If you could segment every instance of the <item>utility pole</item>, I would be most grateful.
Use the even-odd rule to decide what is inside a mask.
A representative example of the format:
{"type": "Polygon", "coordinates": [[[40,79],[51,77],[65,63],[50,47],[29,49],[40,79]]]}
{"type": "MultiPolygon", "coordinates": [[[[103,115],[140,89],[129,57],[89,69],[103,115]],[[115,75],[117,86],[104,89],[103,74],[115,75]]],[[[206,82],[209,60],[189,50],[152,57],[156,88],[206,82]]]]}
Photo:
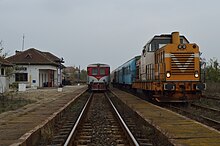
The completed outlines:
{"type": "Polygon", "coordinates": [[[78,77],[78,83],[80,80],[80,64],[79,66],[79,70],[78,74],[79,72],[78,77]]]}
{"type": "Polygon", "coordinates": [[[62,87],[63,86],[62,83],[62,63],[64,63],[64,59],[61,57],[59,64],[60,63],[59,65],[60,77],[59,81],[60,80],[59,86],[62,87]]]}
{"type": "Polygon", "coordinates": [[[23,33],[23,35],[22,39],[23,37],[22,42],[22,52],[24,49],[24,41],[25,37],[23,33]]]}

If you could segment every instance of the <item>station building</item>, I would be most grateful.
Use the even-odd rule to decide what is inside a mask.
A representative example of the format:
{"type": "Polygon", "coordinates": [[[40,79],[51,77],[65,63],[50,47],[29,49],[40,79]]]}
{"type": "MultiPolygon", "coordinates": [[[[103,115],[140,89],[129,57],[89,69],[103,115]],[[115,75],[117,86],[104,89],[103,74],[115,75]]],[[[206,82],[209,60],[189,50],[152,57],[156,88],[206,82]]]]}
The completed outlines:
{"type": "Polygon", "coordinates": [[[0,58],[0,93],[3,93],[8,91],[9,89],[9,79],[6,73],[6,69],[8,68],[12,68],[13,65],[5,59],[1,57],[0,58]]]}
{"type": "Polygon", "coordinates": [[[15,65],[14,66],[14,72],[12,76],[10,78],[10,84],[15,83],[13,82],[19,83],[26,84],[27,87],[54,87],[59,86],[62,82],[62,70],[65,66],[61,63],[64,63],[63,58],[60,58],[56,56],[49,52],[45,52],[38,50],[34,48],[31,48],[24,51],[16,51],[14,55],[7,58],[7,62],[8,61],[15,65]]]}

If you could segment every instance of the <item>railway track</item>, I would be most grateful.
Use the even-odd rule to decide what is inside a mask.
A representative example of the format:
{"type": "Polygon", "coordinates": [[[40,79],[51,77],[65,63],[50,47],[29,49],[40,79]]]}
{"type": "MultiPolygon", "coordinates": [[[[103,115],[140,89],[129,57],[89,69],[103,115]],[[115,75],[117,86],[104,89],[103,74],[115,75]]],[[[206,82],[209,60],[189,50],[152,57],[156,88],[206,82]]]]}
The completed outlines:
{"type": "Polygon", "coordinates": [[[216,101],[220,101],[220,98],[219,97],[211,96],[202,96],[202,98],[207,99],[215,100],[216,101]]]}
{"type": "Polygon", "coordinates": [[[78,117],[86,102],[89,95],[90,94],[86,93],[76,99],[73,105],[69,108],[71,109],[67,109],[66,108],[67,112],[61,116],[59,122],[55,123],[54,126],[51,127],[51,129],[48,129],[48,128],[44,131],[42,131],[42,135],[40,141],[37,145],[40,146],[46,146],[44,145],[51,146],[61,146],[67,138],[73,126],[76,122],[78,117]]]}
{"type": "Polygon", "coordinates": [[[96,93],[93,95],[91,95],[83,109],[81,114],[73,128],[64,145],[64,146],[75,145],[139,145],[134,137],[126,125],[123,121],[121,117],[118,116],[118,114],[115,114],[115,107],[113,112],[113,105],[107,96],[102,93],[96,93]]]}
{"type": "Polygon", "coordinates": [[[191,103],[191,107],[193,107],[197,109],[200,109],[205,111],[209,111],[217,114],[220,115],[220,110],[210,107],[199,105],[200,104],[191,103]]]}
{"type": "Polygon", "coordinates": [[[211,96],[204,96],[204,97],[199,100],[200,101],[195,101],[194,103],[204,106],[209,107],[211,107],[215,109],[220,110],[220,105],[219,107],[220,102],[220,98],[219,97],[211,96]]]}
{"type": "Polygon", "coordinates": [[[67,114],[62,116],[60,121],[56,123],[52,132],[51,136],[47,137],[47,139],[41,139],[40,146],[46,145],[49,146],[58,146],[65,145],[63,146],[78,145],[121,145],[119,146],[128,145],[134,145],[151,146],[156,145],[165,146],[172,145],[167,140],[167,138],[162,135],[157,131],[143,119],[139,117],[137,113],[131,109],[124,103],[115,95],[109,92],[105,93],[97,93],[91,94],[88,92],[83,95],[85,96],[79,98],[67,114]]]}
{"type": "Polygon", "coordinates": [[[167,138],[157,132],[151,125],[147,124],[147,122],[138,115],[135,111],[131,109],[117,97],[117,95],[110,93],[108,93],[112,100],[112,101],[117,108],[120,113],[120,114],[137,140],[140,145],[147,146],[154,146],[152,145],[159,146],[171,146],[171,145],[167,140],[167,138]]]}
{"type": "Polygon", "coordinates": [[[165,105],[165,107],[181,114],[202,123],[215,129],[220,130],[220,125],[219,116],[220,114],[219,110],[195,104],[194,105],[193,103],[188,106],[183,106],[169,105],[165,105]]]}

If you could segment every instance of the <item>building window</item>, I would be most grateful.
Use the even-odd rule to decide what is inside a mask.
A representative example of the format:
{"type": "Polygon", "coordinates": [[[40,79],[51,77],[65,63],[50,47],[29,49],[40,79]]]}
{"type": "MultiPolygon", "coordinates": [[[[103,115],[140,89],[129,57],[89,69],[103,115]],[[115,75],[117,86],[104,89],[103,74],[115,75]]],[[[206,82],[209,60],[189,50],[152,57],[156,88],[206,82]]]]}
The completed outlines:
{"type": "Polygon", "coordinates": [[[16,73],[15,76],[15,81],[28,81],[28,74],[26,73],[16,73]]]}
{"type": "Polygon", "coordinates": [[[1,68],[1,75],[4,75],[5,71],[4,72],[4,68],[1,68]]]}

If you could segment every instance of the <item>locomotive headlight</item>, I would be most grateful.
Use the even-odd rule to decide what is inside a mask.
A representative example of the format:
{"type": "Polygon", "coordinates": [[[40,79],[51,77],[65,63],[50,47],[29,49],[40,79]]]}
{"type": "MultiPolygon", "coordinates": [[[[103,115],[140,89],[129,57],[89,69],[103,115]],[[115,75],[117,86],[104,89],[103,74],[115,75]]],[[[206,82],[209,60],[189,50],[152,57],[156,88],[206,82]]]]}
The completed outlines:
{"type": "Polygon", "coordinates": [[[199,76],[198,71],[195,71],[195,75],[194,73],[195,78],[198,78],[199,76]]]}
{"type": "Polygon", "coordinates": [[[170,78],[171,74],[169,71],[167,71],[166,76],[168,78],[170,78]]]}
{"type": "Polygon", "coordinates": [[[178,47],[178,49],[186,49],[186,45],[184,44],[179,44],[178,47]]]}
{"type": "Polygon", "coordinates": [[[181,46],[183,47],[181,48],[186,49],[186,45],[185,44],[181,46]]]}

